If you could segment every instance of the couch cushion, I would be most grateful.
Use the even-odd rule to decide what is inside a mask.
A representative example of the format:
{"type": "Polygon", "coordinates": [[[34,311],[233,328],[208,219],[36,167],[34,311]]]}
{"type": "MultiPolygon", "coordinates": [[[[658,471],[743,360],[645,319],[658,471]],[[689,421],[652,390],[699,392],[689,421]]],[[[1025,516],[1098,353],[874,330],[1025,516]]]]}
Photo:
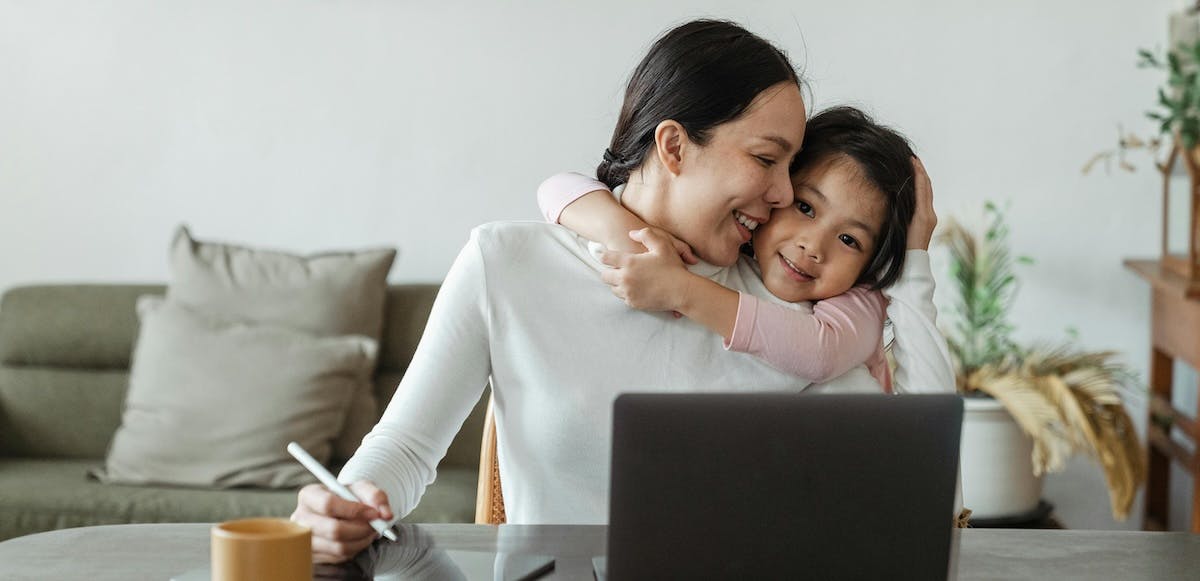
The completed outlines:
{"type": "Polygon", "coordinates": [[[119,423],[128,383],[128,374],[123,370],[86,370],[66,368],[32,367],[12,367],[0,365],[0,456],[102,459],[119,423]]]}
{"type": "Polygon", "coordinates": [[[194,308],[236,318],[291,327],[317,335],[338,335],[359,334],[378,340],[382,331],[387,275],[397,252],[393,249],[374,249],[351,252],[330,252],[306,256],[193,239],[186,227],[179,227],[171,245],[169,260],[170,265],[169,298],[194,308]]]}
{"type": "Polygon", "coordinates": [[[375,341],[360,335],[322,337],[275,325],[245,323],[190,309],[159,297],[147,296],[138,303],[142,324],[121,425],[115,435],[102,478],[110,482],[227,487],[243,486],[288,487],[314,481],[313,477],[284,451],[289,440],[301,443],[319,462],[329,462],[333,440],[338,436],[350,398],[363,386],[368,386],[375,359],[375,341]]]}
{"type": "MultiPolygon", "coordinates": [[[[0,455],[102,458],[120,420],[119,411],[125,396],[127,372],[137,331],[135,305],[139,295],[165,293],[165,285],[48,285],[17,287],[6,291],[0,305],[0,419],[5,415],[5,400],[14,412],[10,422],[0,421],[0,455]],[[89,369],[113,370],[94,374],[89,369]]],[[[435,284],[402,284],[388,287],[383,334],[374,391],[377,409],[368,422],[372,426],[390,400],[415,351],[439,287],[435,284]]],[[[462,466],[477,464],[483,403],[477,407],[447,454],[462,466]]],[[[353,450],[361,438],[347,437],[344,431],[345,452],[353,450]]]]}
{"type": "MultiPolygon", "coordinates": [[[[0,301],[0,363],[8,365],[69,367],[96,369],[128,369],[138,324],[135,309],[137,298],[147,294],[163,295],[167,288],[162,285],[35,285],[16,287],[7,290],[0,301]]],[[[435,284],[402,284],[389,286],[386,295],[379,361],[379,371],[404,374],[422,334],[439,287],[435,284]]],[[[385,405],[395,387],[378,392],[380,403],[385,405]]]]}
{"type": "MultiPolygon", "coordinates": [[[[378,366],[381,373],[393,373],[401,375],[406,371],[422,335],[439,289],[437,284],[406,284],[404,285],[393,285],[388,288],[384,312],[384,329],[381,341],[381,350],[378,366]]],[[[377,393],[377,398],[381,405],[386,405],[395,389],[394,383],[390,388],[377,393]]]]}
{"type": "MultiPolygon", "coordinates": [[[[330,252],[305,256],[220,243],[196,241],[182,225],[177,231],[169,252],[170,276],[167,295],[172,300],[195,309],[228,317],[289,327],[319,336],[362,335],[378,341],[382,333],[388,274],[396,254],[394,249],[372,249],[353,252],[330,252]]],[[[368,385],[363,384],[347,409],[341,435],[335,445],[335,457],[348,458],[377,420],[379,407],[368,385]]]]}
{"type": "Polygon", "coordinates": [[[137,332],[136,299],[143,294],[163,294],[165,287],[158,285],[39,285],[13,288],[7,291],[0,302],[0,364],[12,366],[38,366],[87,369],[128,369],[133,345],[137,332]]]}
{"type": "MultiPolygon", "coordinates": [[[[83,460],[45,460],[0,458],[0,541],[17,536],[59,528],[108,524],[169,522],[212,522],[256,516],[288,516],[295,509],[295,490],[268,491],[243,489],[215,490],[143,486],[128,486],[104,484],[87,478],[87,470],[98,466],[98,462],[83,460]]],[[[461,469],[439,470],[438,480],[428,488],[420,505],[404,520],[408,522],[472,522],[477,474],[473,471],[461,469]]]]}

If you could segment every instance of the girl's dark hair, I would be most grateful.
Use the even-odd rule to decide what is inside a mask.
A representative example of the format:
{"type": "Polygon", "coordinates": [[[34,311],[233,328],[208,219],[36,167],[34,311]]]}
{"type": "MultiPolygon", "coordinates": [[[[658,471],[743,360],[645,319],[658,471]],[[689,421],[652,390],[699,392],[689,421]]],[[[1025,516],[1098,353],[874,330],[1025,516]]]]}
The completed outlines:
{"type": "Polygon", "coordinates": [[[902,270],[907,247],[907,232],[915,211],[915,187],[912,160],[914,154],[907,139],[894,130],[876,123],[871,117],[856,108],[841,106],[822,111],[808,121],[802,150],[795,159],[791,168],[793,175],[841,156],[856,162],[864,181],[882,192],[886,206],[885,217],[874,254],[858,280],[858,284],[869,284],[876,289],[888,287],[898,279],[902,270]]]}
{"type": "Polygon", "coordinates": [[[767,41],[731,22],[715,20],[695,20],[676,27],[657,40],[632,74],[626,89],[623,105],[608,148],[597,170],[597,178],[611,188],[626,183],[632,171],[640,166],[654,146],[654,132],[661,121],[671,119],[681,124],[691,140],[704,146],[713,127],[740,117],[763,90],[782,82],[801,83],[794,68],[784,53],[767,41]]]}

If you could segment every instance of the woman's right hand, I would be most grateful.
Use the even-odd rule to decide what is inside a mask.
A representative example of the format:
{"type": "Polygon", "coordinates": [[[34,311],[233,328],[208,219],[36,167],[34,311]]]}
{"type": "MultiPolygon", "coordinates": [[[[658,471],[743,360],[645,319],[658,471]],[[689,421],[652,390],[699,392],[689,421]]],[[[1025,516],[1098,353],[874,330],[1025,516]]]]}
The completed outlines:
{"type": "Polygon", "coordinates": [[[369,524],[372,519],[381,519],[390,522],[393,516],[385,493],[371,482],[361,481],[348,486],[363,503],[349,501],[341,498],[320,484],[311,484],[299,490],[297,507],[290,520],[309,527],[312,531],[313,563],[338,563],[348,560],[371,544],[380,535],[369,524]]]}

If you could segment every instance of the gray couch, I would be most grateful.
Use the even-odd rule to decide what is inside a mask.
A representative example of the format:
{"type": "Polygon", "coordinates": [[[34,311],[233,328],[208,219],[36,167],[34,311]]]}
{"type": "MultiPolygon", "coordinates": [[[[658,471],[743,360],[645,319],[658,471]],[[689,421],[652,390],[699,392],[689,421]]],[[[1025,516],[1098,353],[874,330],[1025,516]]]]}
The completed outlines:
{"type": "MultiPolygon", "coordinates": [[[[110,442],[120,422],[134,341],[137,335],[136,298],[143,294],[164,294],[165,287],[149,285],[48,285],[11,288],[0,301],[0,540],[51,529],[106,524],[161,522],[212,522],[248,516],[287,516],[295,506],[295,490],[247,489],[223,490],[107,485],[88,478],[87,468],[102,465],[110,442]]],[[[404,520],[412,522],[473,522],[482,426],[487,397],[486,392],[439,466],[438,480],[427,491],[419,507],[404,520]]],[[[382,412],[413,355],[437,291],[437,285],[390,286],[374,392],[382,412]]]]}

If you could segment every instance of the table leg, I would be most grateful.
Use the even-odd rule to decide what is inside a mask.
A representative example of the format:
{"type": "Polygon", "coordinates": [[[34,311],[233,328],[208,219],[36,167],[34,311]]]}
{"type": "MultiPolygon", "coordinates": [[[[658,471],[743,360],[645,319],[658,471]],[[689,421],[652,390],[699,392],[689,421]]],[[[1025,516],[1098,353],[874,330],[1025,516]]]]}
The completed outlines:
{"type": "MultiPolygon", "coordinates": [[[[1147,460],[1147,475],[1143,529],[1160,531],[1167,530],[1169,510],[1168,502],[1169,498],[1170,459],[1164,451],[1158,449],[1148,437],[1146,448],[1147,460]]],[[[1154,347],[1151,352],[1150,378],[1151,398],[1160,397],[1167,402],[1171,401],[1173,374],[1173,358],[1154,347]]],[[[1148,406],[1148,431],[1160,423],[1156,421],[1154,406],[1148,406]]],[[[1170,432],[1168,427],[1167,432],[1168,438],[1170,432]]]]}

